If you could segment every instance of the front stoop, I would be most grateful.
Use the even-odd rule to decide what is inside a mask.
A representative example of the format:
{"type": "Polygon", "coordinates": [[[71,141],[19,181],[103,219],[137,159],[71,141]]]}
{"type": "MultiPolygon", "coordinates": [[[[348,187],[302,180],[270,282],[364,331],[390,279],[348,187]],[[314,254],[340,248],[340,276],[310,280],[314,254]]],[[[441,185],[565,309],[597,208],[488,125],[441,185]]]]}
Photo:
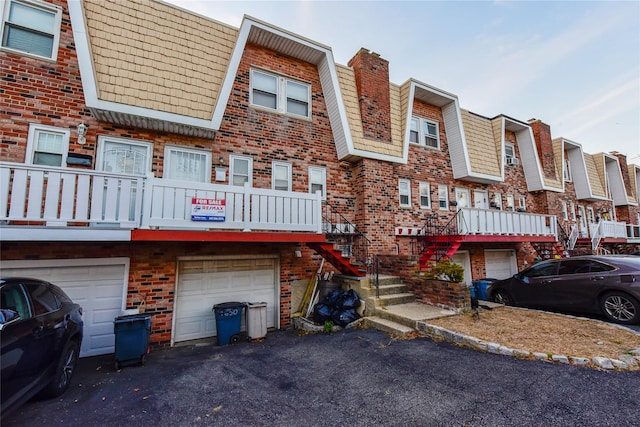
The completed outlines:
{"type": "Polygon", "coordinates": [[[354,288],[365,303],[365,325],[375,328],[396,336],[404,336],[417,330],[417,322],[457,314],[453,311],[417,302],[415,295],[409,292],[407,287],[401,282],[401,278],[394,276],[379,276],[379,295],[376,299],[376,290],[373,281],[366,281],[350,282],[349,285],[354,288]]]}

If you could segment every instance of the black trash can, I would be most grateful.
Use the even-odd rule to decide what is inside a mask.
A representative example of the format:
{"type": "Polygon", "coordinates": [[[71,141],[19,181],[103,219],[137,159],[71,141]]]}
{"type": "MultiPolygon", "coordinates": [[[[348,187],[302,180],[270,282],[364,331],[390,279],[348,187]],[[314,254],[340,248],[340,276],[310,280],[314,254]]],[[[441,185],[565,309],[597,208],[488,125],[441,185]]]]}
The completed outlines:
{"type": "Polygon", "coordinates": [[[131,315],[120,316],[114,319],[115,349],[115,364],[116,370],[124,365],[137,364],[144,365],[146,355],[150,352],[150,348],[151,314],[137,314],[131,315]]]}
{"type": "Polygon", "coordinates": [[[226,302],[212,306],[215,313],[217,336],[217,341],[218,345],[226,345],[238,342],[240,338],[242,316],[245,305],[244,303],[236,302],[226,302]]]}

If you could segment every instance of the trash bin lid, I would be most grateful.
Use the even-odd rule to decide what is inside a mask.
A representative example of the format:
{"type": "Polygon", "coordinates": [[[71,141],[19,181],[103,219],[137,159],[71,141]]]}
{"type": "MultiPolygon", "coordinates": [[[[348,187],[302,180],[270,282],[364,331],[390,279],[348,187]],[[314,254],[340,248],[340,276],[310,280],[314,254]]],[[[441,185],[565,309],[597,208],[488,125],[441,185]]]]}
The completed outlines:
{"type": "Polygon", "coordinates": [[[236,302],[225,302],[223,303],[215,304],[212,309],[222,309],[229,308],[244,307],[246,303],[236,302]]]}
{"type": "Polygon", "coordinates": [[[259,307],[265,307],[267,306],[267,302],[259,302],[253,303],[249,302],[245,304],[250,308],[259,307]]]}

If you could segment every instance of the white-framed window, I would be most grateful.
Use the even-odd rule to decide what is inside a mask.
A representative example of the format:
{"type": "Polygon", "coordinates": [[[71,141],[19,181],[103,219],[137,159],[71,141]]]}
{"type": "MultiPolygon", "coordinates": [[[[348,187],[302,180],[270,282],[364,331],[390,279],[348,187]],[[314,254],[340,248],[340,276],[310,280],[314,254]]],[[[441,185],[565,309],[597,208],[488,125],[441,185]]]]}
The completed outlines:
{"type": "Polygon", "coordinates": [[[564,201],[562,201],[561,205],[562,213],[562,217],[564,220],[568,220],[568,207],[566,202],[564,201]]]}
{"type": "Polygon", "coordinates": [[[229,155],[230,171],[230,178],[229,185],[242,186],[247,182],[252,186],[252,172],[253,174],[252,166],[253,160],[251,157],[234,155],[229,155]]]}
{"type": "Polygon", "coordinates": [[[257,106],[273,110],[283,114],[287,114],[307,118],[311,118],[311,85],[306,83],[258,70],[253,69],[251,72],[251,104],[257,106]]]}
{"type": "Polygon", "coordinates": [[[577,220],[576,219],[576,214],[575,205],[572,201],[570,204],[570,212],[569,210],[570,215],[570,219],[573,221],[577,220]]]}
{"type": "Polygon", "coordinates": [[[410,124],[410,142],[427,147],[439,149],[440,148],[439,129],[439,125],[437,122],[418,117],[412,117],[410,124]]]}
{"type": "Polygon", "coordinates": [[[442,210],[448,210],[448,186],[444,184],[439,184],[438,187],[438,197],[439,209],[442,210]]]}
{"type": "Polygon", "coordinates": [[[326,198],[326,168],[314,166],[309,166],[309,192],[313,194],[320,190],[324,201],[326,198]]]}
{"type": "Polygon", "coordinates": [[[102,135],[98,137],[98,147],[96,165],[97,170],[121,174],[144,175],[151,171],[152,151],[152,143],[140,141],[134,141],[129,139],[117,138],[102,135]]]}
{"type": "Polygon", "coordinates": [[[570,182],[572,181],[572,177],[570,165],[570,162],[568,158],[565,158],[564,162],[563,175],[564,181],[570,182]]]}
{"type": "Polygon", "coordinates": [[[492,207],[499,210],[502,210],[502,194],[495,192],[492,199],[492,207]]]}
{"type": "Polygon", "coordinates": [[[411,189],[410,180],[404,179],[399,179],[399,201],[400,207],[411,207],[411,189]]]}
{"type": "Polygon", "coordinates": [[[526,211],[526,196],[522,195],[518,197],[519,207],[518,205],[519,210],[524,211],[522,212],[526,211]]]}
{"type": "Polygon", "coordinates": [[[292,164],[285,162],[274,161],[272,164],[272,189],[286,191],[292,191],[292,164]]]}
{"type": "Polygon", "coordinates": [[[66,161],[68,150],[70,135],[70,130],[66,129],[43,125],[34,124],[30,124],[28,134],[27,151],[25,163],[37,165],[61,167],[66,166],[66,161]]]}
{"type": "Polygon", "coordinates": [[[430,185],[428,182],[419,182],[419,202],[420,208],[425,209],[431,209],[431,204],[430,185]]]}
{"type": "Polygon", "coordinates": [[[588,222],[592,224],[595,223],[595,215],[593,207],[587,207],[587,216],[588,222]]]}
{"type": "Polygon", "coordinates": [[[506,210],[509,211],[515,211],[515,198],[513,194],[507,194],[506,197],[506,210]]]}
{"type": "Polygon", "coordinates": [[[455,190],[455,198],[457,209],[461,209],[466,208],[470,206],[470,192],[468,188],[456,187],[455,190]]]}
{"type": "Polygon", "coordinates": [[[55,60],[57,56],[62,15],[62,9],[58,6],[39,0],[5,0],[2,18],[2,41],[1,46],[4,50],[50,60],[55,60]]]}
{"type": "Polygon", "coordinates": [[[165,147],[164,160],[163,177],[167,179],[200,182],[210,182],[211,178],[211,152],[177,146],[168,145],[165,147]]]}
{"type": "Polygon", "coordinates": [[[515,151],[515,145],[509,142],[505,142],[505,162],[507,165],[514,166],[518,165],[518,159],[516,158],[515,151]]]}

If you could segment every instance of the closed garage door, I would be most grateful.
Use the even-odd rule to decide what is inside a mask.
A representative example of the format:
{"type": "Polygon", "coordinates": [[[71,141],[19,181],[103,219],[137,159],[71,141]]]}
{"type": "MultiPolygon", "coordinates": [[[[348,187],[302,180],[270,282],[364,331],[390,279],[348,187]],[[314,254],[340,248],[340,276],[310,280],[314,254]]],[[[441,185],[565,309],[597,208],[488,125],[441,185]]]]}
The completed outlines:
{"type": "Polygon", "coordinates": [[[490,278],[501,279],[509,278],[510,277],[517,272],[517,266],[515,254],[514,250],[485,250],[485,257],[486,277],[490,278]]]}
{"type": "Polygon", "coordinates": [[[276,327],[279,314],[277,307],[278,277],[277,258],[271,257],[263,258],[235,258],[183,260],[179,261],[179,271],[176,302],[173,340],[176,342],[216,336],[215,316],[212,310],[213,305],[225,302],[267,302],[267,327],[276,327]]]}
{"type": "Polygon", "coordinates": [[[120,315],[124,307],[123,301],[126,291],[129,261],[127,258],[111,258],[107,259],[49,260],[29,261],[3,261],[0,271],[1,276],[21,276],[37,278],[51,282],[62,288],[74,302],[78,303],[83,308],[84,330],[84,336],[80,353],[82,357],[113,353],[115,349],[115,338],[113,328],[114,318],[120,315]]]}

